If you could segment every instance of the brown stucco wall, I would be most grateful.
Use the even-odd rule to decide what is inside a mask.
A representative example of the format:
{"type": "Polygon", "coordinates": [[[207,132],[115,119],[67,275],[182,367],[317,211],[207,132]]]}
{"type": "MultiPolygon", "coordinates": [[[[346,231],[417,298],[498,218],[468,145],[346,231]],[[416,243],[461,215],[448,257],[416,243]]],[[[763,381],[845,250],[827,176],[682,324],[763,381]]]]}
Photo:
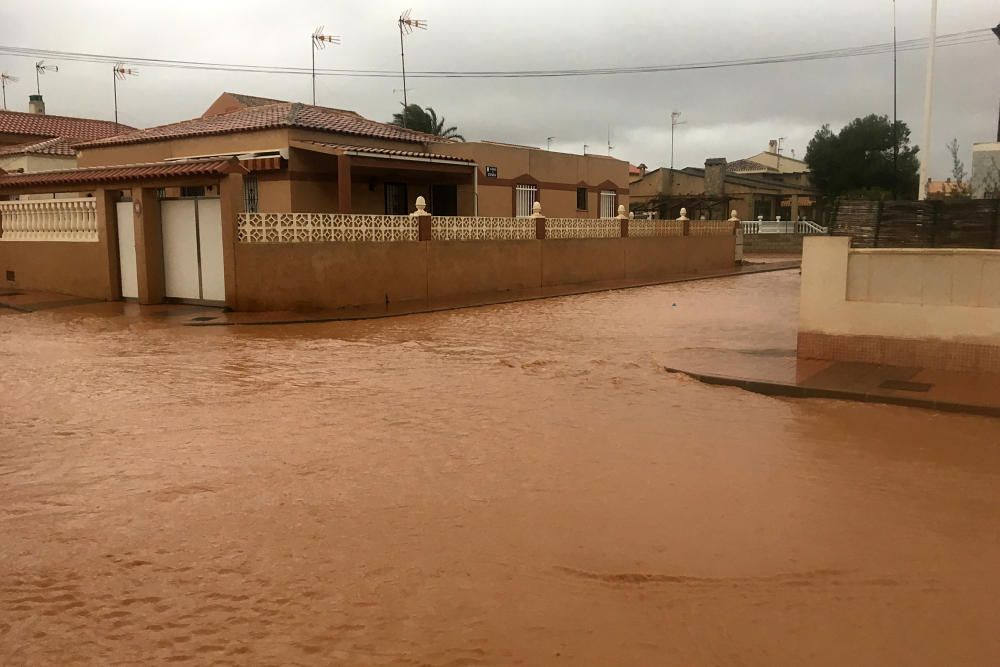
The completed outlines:
{"type": "Polygon", "coordinates": [[[429,244],[427,282],[430,299],[502,291],[531,289],[539,285],[541,266],[542,243],[532,240],[518,241],[502,241],[468,242],[457,241],[433,242],[429,244]]]}
{"type": "Polygon", "coordinates": [[[384,303],[386,296],[393,302],[462,297],[541,288],[625,280],[660,280],[686,273],[697,273],[733,267],[735,237],[731,236],[698,237],[555,240],[439,242],[255,244],[236,244],[236,307],[240,310],[322,310],[384,303]]]}
{"type": "Polygon", "coordinates": [[[383,303],[387,294],[391,301],[406,301],[426,298],[427,243],[400,242],[396,243],[311,243],[289,244],[237,244],[236,263],[237,310],[329,309],[355,305],[383,303]]]}
{"type": "Polygon", "coordinates": [[[77,159],[80,167],[146,163],[172,158],[283,149],[288,147],[288,129],[277,129],[202,137],[195,137],[129,145],[85,148],[79,151],[77,159]]]}
{"type": "Polygon", "coordinates": [[[0,245],[0,284],[6,288],[49,291],[102,300],[110,299],[107,251],[105,243],[94,242],[2,241],[0,245]],[[15,271],[15,282],[5,281],[6,271],[15,271]]]}
{"type": "Polygon", "coordinates": [[[528,147],[482,142],[468,142],[449,144],[431,144],[429,148],[432,153],[475,160],[478,166],[479,215],[508,217],[513,215],[513,189],[517,183],[533,183],[539,186],[539,198],[548,217],[595,218],[599,216],[598,200],[600,189],[614,189],[618,194],[618,203],[628,206],[629,195],[628,162],[604,156],[568,154],[528,147]],[[576,207],[576,187],[588,187],[588,209],[579,212],[576,207]],[[497,167],[497,178],[486,177],[486,166],[497,167]]]}

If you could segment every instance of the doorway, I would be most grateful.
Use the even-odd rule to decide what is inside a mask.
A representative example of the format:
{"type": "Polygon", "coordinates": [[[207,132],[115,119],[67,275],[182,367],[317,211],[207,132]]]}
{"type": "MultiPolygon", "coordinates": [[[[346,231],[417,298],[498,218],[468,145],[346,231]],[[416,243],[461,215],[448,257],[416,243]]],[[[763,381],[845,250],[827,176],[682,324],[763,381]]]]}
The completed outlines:
{"type": "Polygon", "coordinates": [[[160,202],[163,244],[164,292],[166,298],[189,302],[221,304],[225,302],[225,279],[223,265],[221,207],[219,198],[190,198],[186,199],[165,199],[160,202]]]}

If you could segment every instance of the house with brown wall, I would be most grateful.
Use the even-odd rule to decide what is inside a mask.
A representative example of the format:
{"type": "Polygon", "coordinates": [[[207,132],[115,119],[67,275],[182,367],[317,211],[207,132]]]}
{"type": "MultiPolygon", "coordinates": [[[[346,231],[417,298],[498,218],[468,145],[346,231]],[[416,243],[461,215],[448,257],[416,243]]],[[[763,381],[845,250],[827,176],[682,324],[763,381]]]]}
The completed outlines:
{"type": "Polygon", "coordinates": [[[78,168],[0,175],[0,271],[7,287],[56,291],[99,299],[130,299],[146,304],[174,301],[216,304],[241,309],[331,308],[403,300],[616,280],[649,280],[685,272],[716,270],[733,264],[733,224],[723,222],[697,229],[682,223],[628,225],[628,163],[604,156],[579,156],[492,142],[458,142],[371,120],[345,110],[226,94],[199,118],[87,141],[77,146],[78,168]],[[56,201],[33,201],[68,193],[72,196],[56,201]]]}
{"type": "Polygon", "coordinates": [[[660,217],[674,218],[678,216],[681,208],[685,208],[691,218],[719,219],[734,210],[741,219],[749,220],[761,217],[769,221],[779,215],[786,220],[812,217],[817,193],[809,183],[807,175],[795,172],[785,173],[763,168],[757,172],[747,173],[741,170],[746,167],[746,160],[729,163],[723,158],[711,158],[706,160],[704,168],[689,167],[682,169],[661,168],[644,172],[629,185],[631,206],[637,217],[653,210],[660,217]]]}

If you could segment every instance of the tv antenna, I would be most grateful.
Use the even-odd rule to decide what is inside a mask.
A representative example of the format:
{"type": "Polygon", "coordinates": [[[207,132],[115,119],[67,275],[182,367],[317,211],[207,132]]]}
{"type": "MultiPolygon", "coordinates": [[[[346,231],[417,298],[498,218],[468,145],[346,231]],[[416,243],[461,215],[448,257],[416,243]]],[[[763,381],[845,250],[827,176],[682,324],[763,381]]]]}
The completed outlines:
{"type": "Polygon", "coordinates": [[[403,127],[406,128],[408,108],[405,62],[404,36],[412,33],[415,29],[428,30],[428,24],[426,20],[416,19],[411,17],[411,9],[407,9],[398,17],[398,25],[400,34],[401,56],[402,76],[403,84],[404,108],[402,117],[403,121],[403,127]]]}
{"type": "Polygon", "coordinates": [[[327,43],[336,45],[340,44],[340,36],[324,34],[324,26],[320,25],[311,35],[312,49],[312,104],[316,105],[316,83],[315,60],[317,49],[324,50],[327,43]]]}

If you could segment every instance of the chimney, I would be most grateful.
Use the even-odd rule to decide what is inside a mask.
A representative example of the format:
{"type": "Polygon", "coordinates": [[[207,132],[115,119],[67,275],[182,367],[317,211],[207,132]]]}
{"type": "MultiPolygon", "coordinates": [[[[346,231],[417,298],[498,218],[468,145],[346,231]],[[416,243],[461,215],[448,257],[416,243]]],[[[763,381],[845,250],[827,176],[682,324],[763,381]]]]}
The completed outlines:
{"type": "Polygon", "coordinates": [[[727,161],[726,158],[710,158],[705,161],[704,174],[704,194],[710,196],[722,196],[725,192],[725,180],[724,182],[727,161]]]}
{"type": "Polygon", "coordinates": [[[42,96],[39,94],[33,94],[29,96],[29,113],[44,115],[45,113],[45,105],[42,96]]]}
{"type": "Polygon", "coordinates": [[[639,171],[641,176],[645,176],[646,173],[648,168],[644,163],[640,163],[638,166],[639,171]]]}

